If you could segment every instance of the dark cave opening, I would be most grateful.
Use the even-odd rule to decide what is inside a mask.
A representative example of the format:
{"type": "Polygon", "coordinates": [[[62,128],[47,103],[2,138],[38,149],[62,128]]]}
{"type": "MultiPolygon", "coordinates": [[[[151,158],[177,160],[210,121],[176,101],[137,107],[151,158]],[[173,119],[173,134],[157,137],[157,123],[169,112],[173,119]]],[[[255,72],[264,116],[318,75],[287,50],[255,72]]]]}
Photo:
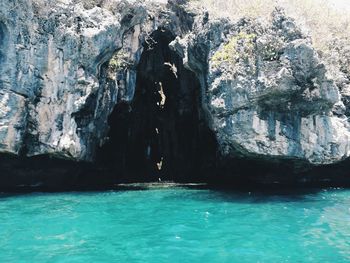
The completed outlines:
{"type": "Polygon", "coordinates": [[[200,84],[194,73],[185,68],[181,58],[169,48],[169,43],[175,38],[170,32],[160,29],[151,34],[153,44],[145,43],[143,53],[137,69],[137,75],[135,95],[132,103],[118,103],[108,120],[110,128],[109,135],[109,140],[100,150],[98,156],[98,162],[111,172],[117,181],[144,181],[171,180],[184,182],[193,181],[206,181],[205,173],[209,173],[209,167],[213,168],[215,163],[216,143],[213,135],[207,126],[203,117],[200,101],[200,84]]]}

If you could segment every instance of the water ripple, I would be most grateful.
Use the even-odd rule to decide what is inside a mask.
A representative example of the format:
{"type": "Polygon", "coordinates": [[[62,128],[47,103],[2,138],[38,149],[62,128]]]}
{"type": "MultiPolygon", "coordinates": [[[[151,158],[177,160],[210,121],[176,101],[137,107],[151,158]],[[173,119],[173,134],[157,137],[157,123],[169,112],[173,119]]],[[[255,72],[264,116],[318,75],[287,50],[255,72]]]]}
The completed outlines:
{"type": "Polygon", "coordinates": [[[4,195],[0,196],[0,262],[165,262],[221,262],[350,262],[350,191],[341,189],[326,189],[316,192],[286,195],[282,194],[244,193],[180,189],[164,189],[160,190],[87,193],[36,194],[14,196],[4,195]]]}

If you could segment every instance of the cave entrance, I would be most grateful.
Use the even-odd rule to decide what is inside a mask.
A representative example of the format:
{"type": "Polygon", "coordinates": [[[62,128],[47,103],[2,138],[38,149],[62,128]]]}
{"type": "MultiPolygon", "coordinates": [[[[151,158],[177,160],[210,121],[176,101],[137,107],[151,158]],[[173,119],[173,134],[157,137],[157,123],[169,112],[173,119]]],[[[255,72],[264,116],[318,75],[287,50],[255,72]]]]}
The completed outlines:
{"type": "Polygon", "coordinates": [[[169,47],[169,43],[175,38],[170,32],[160,29],[151,34],[152,41],[144,44],[144,50],[137,69],[137,75],[135,95],[132,104],[118,103],[109,118],[110,131],[109,136],[109,142],[103,147],[104,162],[109,165],[120,180],[138,180],[147,181],[166,180],[187,181],[194,180],[198,173],[200,164],[205,163],[204,158],[207,152],[213,152],[213,140],[201,117],[200,94],[200,84],[195,75],[184,67],[182,59],[173,51],[169,47]]]}

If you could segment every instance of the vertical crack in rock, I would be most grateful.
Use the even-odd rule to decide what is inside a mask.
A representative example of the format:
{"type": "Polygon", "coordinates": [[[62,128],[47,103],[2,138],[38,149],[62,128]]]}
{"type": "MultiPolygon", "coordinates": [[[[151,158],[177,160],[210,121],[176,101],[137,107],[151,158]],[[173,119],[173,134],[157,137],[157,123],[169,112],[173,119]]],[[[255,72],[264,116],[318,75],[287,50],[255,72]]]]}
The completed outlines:
{"type": "Polygon", "coordinates": [[[7,30],[4,24],[5,23],[0,22],[0,64],[4,62],[5,58],[6,46],[5,47],[7,35],[7,30]]]}
{"type": "Polygon", "coordinates": [[[152,1],[109,1],[82,3],[74,1],[52,1],[42,6],[30,1],[15,1],[0,2],[0,153],[0,174],[4,177],[0,186],[33,185],[53,186],[112,185],[116,182],[165,180],[186,181],[212,181],[226,184],[226,180],[272,183],[349,182],[347,173],[350,151],[349,103],[350,99],[349,55],[347,42],[337,43],[331,57],[321,56],[294,20],[286,16],[282,9],[275,9],[269,21],[243,18],[234,22],[227,19],[212,19],[208,13],[199,13],[186,7],[186,0],[170,0],[166,5],[152,1]]]}
{"type": "Polygon", "coordinates": [[[197,177],[201,180],[205,179],[200,169],[204,163],[208,165],[207,161],[215,152],[215,144],[205,123],[201,118],[200,91],[199,83],[193,72],[185,69],[181,58],[169,48],[169,43],[175,38],[170,32],[163,29],[159,29],[151,35],[152,41],[144,43],[144,49],[137,70],[137,75],[135,95],[132,103],[120,103],[116,106],[109,119],[110,128],[109,140],[100,151],[98,158],[98,162],[102,163],[114,172],[117,177],[125,176],[127,180],[158,180],[175,179],[181,181],[189,181],[197,177]]]}

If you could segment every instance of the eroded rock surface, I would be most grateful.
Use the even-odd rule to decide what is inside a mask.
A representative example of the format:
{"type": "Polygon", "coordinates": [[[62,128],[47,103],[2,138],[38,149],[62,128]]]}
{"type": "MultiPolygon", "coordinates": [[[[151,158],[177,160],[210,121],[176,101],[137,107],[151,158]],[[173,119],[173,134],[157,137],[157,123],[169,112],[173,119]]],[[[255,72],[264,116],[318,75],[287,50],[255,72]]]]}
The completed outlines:
{"type": "Polygon", "coordinates": [[[143,41],[151,41],[148,37],[152,32],[160,27],[168,28],[179,35],[183,27],[175,13],[167,10],[164,4],[159,1],[136,2],[132,1],[113,1],[107,4],[97,1],[86,3],[75,1],[2,1],[0,5],[0,117],[0,151],[4,152],[29,156],[48,154],[78,160],[93,160],[96,148],[104,142],[108,129],[107,119],[118,99],[132,101],[136,80],[135,68],[141,55],[143,41]],[[108,67],[108,63],[119,49],[123,55],[116,56],[120,61],[113,60],[107,74],[103,67],[108,67]],[[117,71],[126,60],[129,67],[118,74],[123,76],[117,81],[117,71]]]}
{"type": "MultiPolygon", "coordinates": [[[[138,66],[145,47],[152,48],[152,35],[156,30],[172,35],[175,40],[168,46],[182,58],[184,66],[195,74],[198,80],[198,122],[204,122],[214,132],[218,147],[217,157],[229,160],[233,158],[299,160],[306,163],[319,165],[336,163],[350,156],[350,126],[348,120],[350,101],[349,51],[345,43],[336,42],[338,48],[331,57],[325,57],[313,48],[310,38],[302,32],[296,21],[288,17],[279,8],[274,12],[270,22],[243,18],[236,23],[226,19],[212,20],[207,13],[195,13],[187,9],[185,1],[91,1],[73,1],[6,0],[0,2],[0,152],[24,156],[48,155],[78,161],[91,161],[95,159],[97,149],[106,143],[109,126],[107,121],[115,106],[121,103],[129,104],[133,102],[137,80],[138,66]]],[[[151,65],[144,64],[147,71],[152,72],[151,65]]]]}
{"type": "Polygon", "coordinates": [[[254,158],[272,158],[299,159],[314,164],[328,164],[340,161],[349,156],[350,128],[346,114],[347,108],[343,103],[346,96],[346,86],[341,87],[338,82],[339,68],[335,63],[327,65],[319,56],[308,36],[304,35],[294,20],[285,16],[282,10],[278,9],[272,14],[272,22],[243,19],[234,24],[224,20],[209,22],[198,21],[193,32],[183,39],[178,39],[175,45],[182,52],[189,68],[196,72],[203,78],[205,97],[212,128],[215,132],[223,156],[240,156],[254,158]],[[200,68],[208,60],[208,70],[200,68]]]}

